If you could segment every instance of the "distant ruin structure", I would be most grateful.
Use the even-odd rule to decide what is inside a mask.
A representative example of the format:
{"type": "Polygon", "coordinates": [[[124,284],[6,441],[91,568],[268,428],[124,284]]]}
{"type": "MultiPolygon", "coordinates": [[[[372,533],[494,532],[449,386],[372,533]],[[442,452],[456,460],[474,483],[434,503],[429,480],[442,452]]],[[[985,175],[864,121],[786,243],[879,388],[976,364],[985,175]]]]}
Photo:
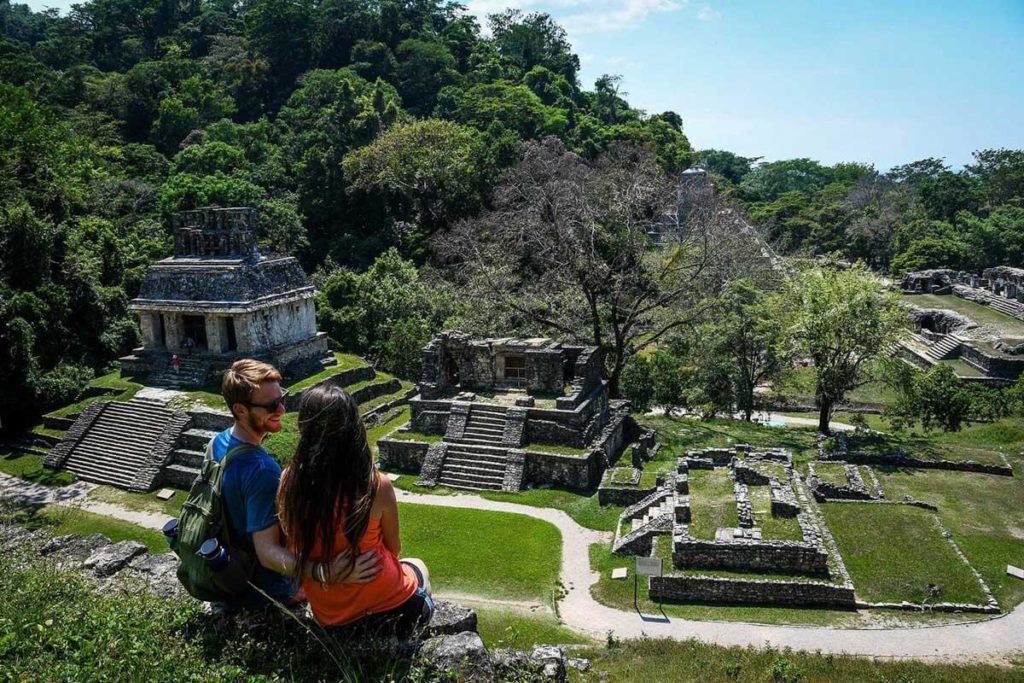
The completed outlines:
{"type": "Polygon", "coordinates": [[[391,438],[378,441],[381,466],[419,472],[421,485],[513,491],[532,485],[554,485],[586,491],[597,486],[606,468],[620,458],[627,445],[645,435],[629,414],[627,401],[611,401],[601,375],[602,355],[597,347],[570,345],[544,338],[499,338],[477,339],[460,332],[438,333],[425,348],[419,394],[410,400],[411,422],[391,438]]]}
{"type": "Polygon", "coordinates": [[[123,373],[161,378],[171,385],[202,385],[210,372],[221,369],[240,356],[265,359],[284,369],[314,365],[329,357],[326,334],[316,331],[314,300],[315,291],[297,260],[290,256],[269,256],[260,253],[257,240],[258,213],[251,207],[234,208],[208,208],[176,214],[172,220],[175,238],[175,256],[156,262],[147,272],[138,297],[128,307],[138,314],[144,345],[122,360],[123,373]],[[174,372],[167,367],[171,354],[176,354],[185,362],[174,372]]]}
{"type": "MultiPolygon", "coordinates": [[[[990,324],[981,324],[963,313],[930,306],[911,306],[912,334],[900,342],[898,352],[903,359],[918,367],[927,368],[944,361],[960,360],[955,371],[962,379],[1000,385],[1015,381],[1024,374],[1024,324],[1017,326],[1019,330],[997,328],[990,324]]],[[[986,268],[980,275],[951,269],[936,269],[906,273],[901,280],[900,288],[905,295],[951,295],[992,309],[1024,323],[1024,269],[1005,266],[986,268]]]]}

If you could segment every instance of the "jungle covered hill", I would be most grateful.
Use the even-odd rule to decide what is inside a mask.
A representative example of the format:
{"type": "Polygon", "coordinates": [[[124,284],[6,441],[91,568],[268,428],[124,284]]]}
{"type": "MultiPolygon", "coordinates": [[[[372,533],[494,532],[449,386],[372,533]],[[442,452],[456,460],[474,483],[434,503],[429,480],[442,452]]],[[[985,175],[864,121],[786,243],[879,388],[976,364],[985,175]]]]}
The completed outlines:
{"type": "MultiPolygon", "coordinates": [[[[1024,151],[982,149],[965,169],[951,169],[937,158],[913,162],[884,173],[863,164],[822,165],[807,158],[769,162],[720,150],[694,151],[678,112],[643,112],[630,105],[617,75],[580,83],[580,63],[563,29],[546,14],[509,10],[492,15],[484,28],[457,3],[433,1],[283,0],[171,3],[153,0],[95,0],[76,5],[66,16],[0,0],[0,381],[0,420],[8,431],[30,423],[42,412],[74,399],[87,382],[138,343],[137,323],[127,310],[149,264],[172,253],[171,213],[207,205],[254,206],[261,212],[263,250],[296,253],[320,290],[317,322],[343,350],[367,355],[400,376],[415,377],[421,345],[441,326],[457,326],[482,334],[526,331],[586,340],[612,349],[617,369],[654,336],[691,323],[713,290],[682,298],[670,283],[617,275],[633,272],[656,197],[629,193],[631,178],[643,177],[657,188],[696,163],[710,170],[720,194],[786,254],[835,254],[893,272],[921,267],[1019,265],[1024,255],[1024,151]],[[561,271],[574,274],[573,293],[542,298],[481,298],[456,259],[496,216],[509,215],[516,188],[532,188],[534,197],[564,196],[570,186],[592,201],[572,215],[604,232],[595,257],[558,270],[557,262],[530,266],[551,276],[531,281],[559,284],[561,271]],[[621,302],[640,301],[657,289],[657,319],[621,320],[621,302]],[[454,230],[475,220],[478,230],[454,230]],[[466,236],[454,248],[448,234],[466,236]]],[[[530,281],[509,276],[507,291],[516,296],[530,281]]],[[[676,282],[705,265],[701,254],[676,282]]],[[[541,216],[538,221],[560,226],[561,215],[541,216]]],[[[521,207],[520,217],[544,203],[521,207]]]]}

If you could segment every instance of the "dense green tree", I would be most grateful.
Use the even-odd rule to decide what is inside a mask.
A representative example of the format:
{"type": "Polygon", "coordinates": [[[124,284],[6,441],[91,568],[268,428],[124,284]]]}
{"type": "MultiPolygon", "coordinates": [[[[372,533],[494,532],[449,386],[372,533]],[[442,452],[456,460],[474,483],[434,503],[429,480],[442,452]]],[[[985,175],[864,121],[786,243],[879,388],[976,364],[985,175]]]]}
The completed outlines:
{"type": "Polygon", "coordinates": [[[394,224],[408,224],[413,233],[404,237],[406,252],[420,259],[424,258],[428,239],[439,229],[446,227],[456,220],[473,214],[479,209],[489,188],[488,180],[493,172],[481,135],[473,129],[452,122],[429,119],[393,126],[368,145],[354,150],[344,160],[345,174],[349,181],[349,190],[379,194],[394,224]]]}
{"type": "Polygon", "coordinates": [[[815,368],[815,398],[819,411],[819,432],[830,434],[829,424],[835,407],[850,390],[867,381],[871,362],[892,344],[905,322],[905,314],[894,294],[883,292],[877,278],[860,265],[844,270],[823,266],[806,268],[794,282],[792,296],[800,303],[796,315],[795,337],[798,352],[811,359],[815,368]]]}
{"type": "Polygon", "coordinates": [[[524,13],[516,8],[488,16],[493,39],[499,53],[503,59],[515,66],[521,76],[537,66],[542,66],[563,77],[571,84],[575,84],[580,66],[578,57],[573,53],[565,31],[546,13],[524,13]]]}

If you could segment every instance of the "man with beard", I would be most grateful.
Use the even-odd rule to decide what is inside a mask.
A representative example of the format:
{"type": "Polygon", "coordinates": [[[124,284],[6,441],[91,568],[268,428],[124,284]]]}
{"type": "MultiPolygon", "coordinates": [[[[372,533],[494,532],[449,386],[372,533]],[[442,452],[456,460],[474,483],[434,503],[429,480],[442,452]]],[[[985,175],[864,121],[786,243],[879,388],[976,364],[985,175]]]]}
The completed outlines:
{"type": "MultiPolygon", "coordinates": [[[[234,425],[214,437],[212,444],[213,459],[220,462],[231,449],[247,445],[251,446],[233,457],[223,474],[221,494],[231,532],[232,543],[254,554],[259,559],[250,582],[256,587],[232,603],[232,607],[258,607],[268,604],[267,597],[287,605],[295,604],[304,600],[295,577],[296,557],[285,548],[277,517],[276,496],[282,470],[279,464],[260,444],[267,435],[281,431],[287,391],[280,386],[282,376],[272,365],[252,359],[237,360],[223,375],[222,394],[235,420],[234,425]]],[[[331,580],[361,583],[370,581],[379,570],[377,555],[371,551],[358,557],[354,566],[350,568],[348,554],[341,554],[325,567],[313,565],[309,569],[313,576],[331,580]]]]}

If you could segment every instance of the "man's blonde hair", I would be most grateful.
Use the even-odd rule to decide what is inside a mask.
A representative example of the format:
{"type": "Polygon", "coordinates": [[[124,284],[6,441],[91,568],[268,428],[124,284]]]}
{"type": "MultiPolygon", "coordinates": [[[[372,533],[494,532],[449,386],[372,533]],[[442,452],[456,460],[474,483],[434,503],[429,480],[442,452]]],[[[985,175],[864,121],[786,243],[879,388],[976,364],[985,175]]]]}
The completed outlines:
{"type": "Polygon", "coordinates": [[[233,404],[238,403],[244,403],[250,400],[254,392],[258,390],[261,384],[265,382],[279,382],[283,379],[279,371],[271,365],[254,359],[242,359],[235,362],[223,375],[221,390],[228,407],[233,415],[233,404]]]}

